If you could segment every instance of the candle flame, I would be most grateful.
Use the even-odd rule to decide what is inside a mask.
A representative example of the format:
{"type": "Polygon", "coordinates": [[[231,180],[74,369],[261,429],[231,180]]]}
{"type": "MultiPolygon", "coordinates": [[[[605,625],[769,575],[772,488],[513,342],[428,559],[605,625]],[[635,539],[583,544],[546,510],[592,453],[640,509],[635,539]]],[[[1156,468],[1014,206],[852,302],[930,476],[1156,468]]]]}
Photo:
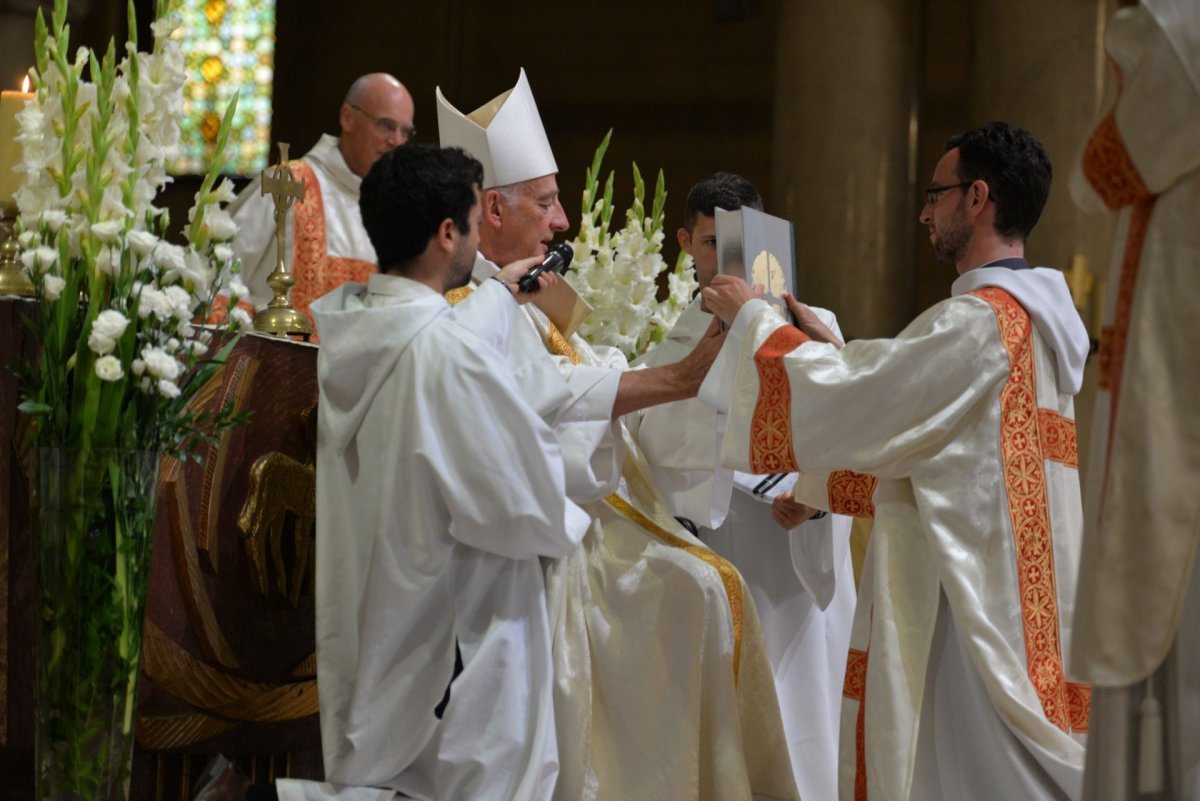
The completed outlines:
{"type": "Polygon", "coordinates": [[[21,91],[28,94],[30,86],[30,79],[27,73],[23,79],[21,91]]]}

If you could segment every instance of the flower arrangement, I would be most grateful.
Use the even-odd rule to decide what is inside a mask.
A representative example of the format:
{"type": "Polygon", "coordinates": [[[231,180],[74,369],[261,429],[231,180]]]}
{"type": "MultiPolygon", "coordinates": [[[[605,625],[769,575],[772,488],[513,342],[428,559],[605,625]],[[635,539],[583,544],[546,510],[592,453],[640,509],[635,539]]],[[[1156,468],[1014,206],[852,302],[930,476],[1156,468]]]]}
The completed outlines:
{"type": "Polygon", "coordinates": [[[631,361],[663,340],[698,289],[691,258],[682,252],[667,277],[668,296],[659,302],[659,277],[668,267],[662,255],[666,193],[663,172],[659,171],[650,212],[645,211],[645,184],[635,162],[632,167],[635,195],[623,228],[610,234],[613,205],[614,173],[610,170],[602,196],[598,196],[600,167],[612,135],[611,129],[598,147],[586,175],[580,230],[572,245],[575,254],[566,279],[595,310],[578,330],[587,342],[619,348],[631,361]]]}
{"type": "Polygon", "coordinates": [[[112,42],[103,56],[82,47],[71,60],[66,0],[56,0],[49,27],[39,9],[35,27],[37,62],[31,73],[36,94],[18,115],[25,179],[16,196],[23,264],[35,288],[36,305],[26,319],[40,347],[40,357],[21,368],[22,412],[32,417],[32,444],[38,448],[38,478],[34,495],[37,586],[36,723],[39,797],[123,797],[131,747],[159,454],[197,457],[199,445],[241,421],[227,409],[212,413],[195,409],[188,403],[219,368],[237,338],[226,336],[251,322],[235,301],[246,293],[230,243],[237,228],[221,204],[234,198],[231,184],[216,182],[237,98],[227,109],[208,168],[189,214],[184,245],[167,242],[168,215],[153,200],[169,179],[164,166],[177,153],[185,74],[180,43],[171,37],[178,21],[174,0],[159,0],[151,53],[138,52],[133,4],[128,5],[130,38],[120,59],[112,42]],[[221,327],[203,327],[224,275],[229,275],[230,317],[221,327]]]}

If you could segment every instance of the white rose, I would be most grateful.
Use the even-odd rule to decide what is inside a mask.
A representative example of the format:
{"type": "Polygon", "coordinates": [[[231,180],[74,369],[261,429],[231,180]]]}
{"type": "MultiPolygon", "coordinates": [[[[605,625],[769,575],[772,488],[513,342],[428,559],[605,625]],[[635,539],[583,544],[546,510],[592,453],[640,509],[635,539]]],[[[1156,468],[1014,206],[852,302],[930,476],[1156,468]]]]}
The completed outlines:
{"type": "Polygon", "coordinates": [[[115,356],[105,355],[98,359],[95,364],[95,371],[97,376],[104,381],[114,382],[119,380],[125,376],[120,362],[115,356]]]}
{"type": "Polygon", "coordinates": [[[176,306],[165,290],[156,293],[153,300],[153,314],[160,320],[165,321],[176,315],[177,310],[176,306]]]}
{"type": "Polygon", "coordinates": [[[141,353],[141,358],[145,365],[146,370],[156,379],[164,379],[171,381],[177,378],[181,370],[179,362],[173,357],[160,348],[152,347],[145,347],[141,353]]]}
{"type": "Polygon", "coordinates": [[[111,338],[98,333],[93,330],[88,337],[88,347],[96,354],[102,356],[111,353],[115,346],[115,341],[111,338]]]}
{"type": "Polygon", "coordinates": [[[119,311],[108,309],[99,313],[92,323],[92,332],[115,340],[121,338],[130,321],[119,311]]]}
{"type": "Polygon", "coordinates": [[[47,274],[43,279],[43,295],[47,300],[54,301],[58,299],[61,295],[62,291],[65,287],[65,279],[59,276],[51,274],[47,274]]]}
{"type": "Polygon", "coordinates": [[[191,323],[186,320],[182,320],[177,327],[176,332],[180,338],[189,339],[194,336],[195,330],[191,323]]]}
{"type": "Polygon", "coordinates": [[[237,298],[247,298],[250,293],[248,288],[240,278],[236,276],[230,279],[229,288],[231,295],[237,298]]]}
{"type": "Polygon", "coordinates": [[[240,328],[250,328],[252,325],[252,321],[249,315],[243,308],[235,306],[229,310],[228,317],[235,323],[235,327],[240,328]]]}
{"type": "Polygon", "coordinates": [[[163,291],[175,311],[174,316],[185,318],[189,317],[196,302],[195,299],[185,288],[178,285],[173,285],[165,288],[163,291]]]}
{"type": "Polygon", "coordinates": [[[162,294],[159,290],[152,286],[147,285],[141,288],[139,299],[138,314],[139,318],[144,319],[148,317],[155,309],[159,302],[159,299],[162,294]]]}
{"type": "Polygon", "coordinates": [[[166,398],[173,399],[179,397],[180,391],[178,387],[171,381],[164,379],[157,381],[157,387],[159,394],[166,398]]]}
{"type": "Polygon", "coordinates": [[[139,230],[129,231],[127,238],[127,243],[139,257],[143,257],[151,253],[159,242],[159,238],[147,231],[139,230]]]}
{"type": "Polygon", "coordinates": [[[163,270],[181,272],[185,269],[184,258],[184,249],[180,246],[160,241],[154,252],[154,262],[163,270]]]}

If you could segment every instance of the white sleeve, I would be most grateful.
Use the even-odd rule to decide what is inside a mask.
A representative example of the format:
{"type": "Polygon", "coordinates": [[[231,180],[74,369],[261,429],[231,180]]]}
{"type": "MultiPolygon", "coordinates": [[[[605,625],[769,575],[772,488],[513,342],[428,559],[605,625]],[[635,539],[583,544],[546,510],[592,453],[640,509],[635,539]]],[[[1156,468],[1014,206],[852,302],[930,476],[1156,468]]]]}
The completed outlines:
{"type": "Polygon", "coordinates": [[[440,424],[432,427],[437,439],[425,452],[426,462],[444,498],[450,499],[451,535],[462,543],[511,558],[562,557],[577,547],[589,524],[589,516],[566,498],[562,458],[555,434],[523,401],[498,352],[471,336],[469,344],[442,366],[438,381],[430,385],[428,413],[441,416],[440,424]]]}
{"type": "Polygon", "coordinates": [[[730,416],[722,454],[725,464],[753,472],[780,472],[763,454],[781,456],[787,469],[818,472],[843,469],[867,472],[883,478],[909,476],[955,436],[957,426],[987,398],[995,398],[1009,373],[1008,356],[1000,342],[995,315],[983,300],[963,295],[935,305],[894,339],[856,340],[840,350],[831,345],[813,342],[763,309],[747,321],[740,312],[725,348],[740,345],[729,391],[730,416]],[[737,339],[732,338],[743,321],[746,333],[737,339]]]}

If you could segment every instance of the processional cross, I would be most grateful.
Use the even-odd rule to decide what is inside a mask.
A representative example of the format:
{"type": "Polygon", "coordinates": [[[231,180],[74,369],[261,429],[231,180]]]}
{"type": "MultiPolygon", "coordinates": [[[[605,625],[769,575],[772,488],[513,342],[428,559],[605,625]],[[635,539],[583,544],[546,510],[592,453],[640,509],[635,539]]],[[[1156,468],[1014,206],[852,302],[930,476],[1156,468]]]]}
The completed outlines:
{"type": "Polygon", "coordinates": [[[267,279],[267,283],[274,293],[273,299],[254,318],[254,330],[279,336],[298,334],[308,337],[312,332],[309,320],[292,306],[288,293],[296,280],[287,268],[285,258],[285,236],[288,213],[296,200],[302,202],[306,188],[304,180],[297,180],[289,164],[289,143],[279,142],[280,163],[262,173],[262,195],[272,194],[275,206],[274,219],[276,228],[275,235],[277,250],[277,259],[275,269],[267,279]]]}

